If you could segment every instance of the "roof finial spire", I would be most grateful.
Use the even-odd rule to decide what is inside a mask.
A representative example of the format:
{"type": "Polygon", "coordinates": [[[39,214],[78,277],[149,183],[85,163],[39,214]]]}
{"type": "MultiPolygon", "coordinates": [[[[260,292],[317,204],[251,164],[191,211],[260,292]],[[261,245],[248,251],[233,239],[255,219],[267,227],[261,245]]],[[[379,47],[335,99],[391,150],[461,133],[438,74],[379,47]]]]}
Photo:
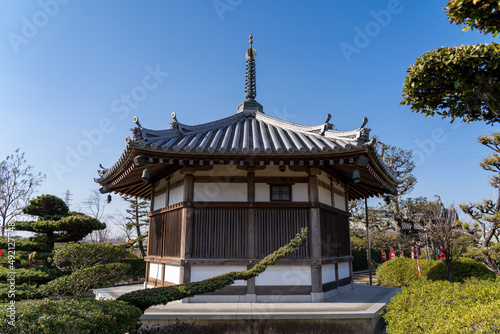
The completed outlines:
{"type": "Polygon", "coordinates": [[[246,100],[239,105],[238,106],[238,112],[242,112],[246,115],[255,115],[256,112],[260,112],[264,113],[263,108],[255,99],[256,95],[255,62],[255,57],[257,53],[255,49],[253,49],[253,35],[250,31],[249,42],[250,46],[247,50],[245,58],[246,58],[246,73],[245,92],[245,96],[246,100]]]}
{"type": "Polygon", "coordinates": [[[253,37],[252,32],[250,32],[249,41],[250,46],[247,51],[245,56],[246,60],[246,72],[245,95],[246,100],[254,100],[256,96],[255,63],[256,50],[253,47],[253,37]]]}

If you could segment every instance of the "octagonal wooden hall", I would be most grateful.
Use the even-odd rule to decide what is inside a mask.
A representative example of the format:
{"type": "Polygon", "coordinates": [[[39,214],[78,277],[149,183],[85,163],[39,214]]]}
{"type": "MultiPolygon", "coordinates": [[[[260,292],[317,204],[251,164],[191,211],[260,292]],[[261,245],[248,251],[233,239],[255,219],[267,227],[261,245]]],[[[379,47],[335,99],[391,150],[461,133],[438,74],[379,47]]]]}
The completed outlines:
{"type": "Polygon", "coordinates": [[[383,163],[374,148],[375,140],[370,140],[365,118],[358,129],[347,131],[336,130],[328,115],[325,123],[315,126],[299,125],[266,115],[262,107],[255,99],[255,52],[251,43],[246,55],[247,61],[245,101],[239,105],[236,114],[208,123],[193,126],[180,123],[174,114],[168,130],[153,130],[145,128],[134,117],[135,127],[123,153],[111,168],[100,170],[97,180],[103,193],[112,192],[151,201],[146,282],[150,286],[163,286],[200,280],[230,271],[245,270],[289,241],[304,226],[311,231],[306,245],[249,281],[241,281],[213,293],[190,298],[184,302],[313,302],[322,301],[352,286],[352,257],[350,248],[348,200],[394,192],[399,181],[396,174],[383,163]]]}

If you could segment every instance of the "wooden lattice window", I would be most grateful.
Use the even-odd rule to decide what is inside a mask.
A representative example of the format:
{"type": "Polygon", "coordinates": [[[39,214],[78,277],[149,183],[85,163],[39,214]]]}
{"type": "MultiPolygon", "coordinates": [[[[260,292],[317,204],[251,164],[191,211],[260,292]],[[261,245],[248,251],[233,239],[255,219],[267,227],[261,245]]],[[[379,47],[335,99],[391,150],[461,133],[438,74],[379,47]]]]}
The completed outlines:
{"type": "Polygon", "coordinates": [[[291,185],[271,185],[270,188],[271,194],[270,199],[271,197],[271,201],[291,201],[292,197],[292,194],[291,185]]]}

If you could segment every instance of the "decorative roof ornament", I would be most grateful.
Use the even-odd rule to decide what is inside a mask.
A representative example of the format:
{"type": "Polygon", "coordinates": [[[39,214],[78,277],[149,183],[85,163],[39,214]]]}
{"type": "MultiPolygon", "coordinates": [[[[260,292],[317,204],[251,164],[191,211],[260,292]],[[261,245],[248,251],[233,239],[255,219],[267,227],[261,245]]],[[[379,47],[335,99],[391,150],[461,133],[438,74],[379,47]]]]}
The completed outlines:
{"type": "Polygon", "coordinates": [[[255,67],[255,57],[257,53],[255,49],[253,49],[253,36],[250,32],[249,41],[250,47],[248,48],[245,56],[246,60],[246,71],[245,94],[245,98],[248,100],[254,100],[256,96],[256,80],[255,76],[256,72],[255,67]]]}
{"type": "Polygon", "coordinates": [[[250,33],[249,40],[250,47],[248,48],[245,56],[246,60],[246,69],[245,92],[245,96],[246,100],[238,106],[238,112],[243,112],[247,115],[254,116],[256,111],[263,112],[263,107],[255,100],[256,94],[256,79],[255,58],[257,53],[253,46],[253,35],[254,34],[250,33]]]}

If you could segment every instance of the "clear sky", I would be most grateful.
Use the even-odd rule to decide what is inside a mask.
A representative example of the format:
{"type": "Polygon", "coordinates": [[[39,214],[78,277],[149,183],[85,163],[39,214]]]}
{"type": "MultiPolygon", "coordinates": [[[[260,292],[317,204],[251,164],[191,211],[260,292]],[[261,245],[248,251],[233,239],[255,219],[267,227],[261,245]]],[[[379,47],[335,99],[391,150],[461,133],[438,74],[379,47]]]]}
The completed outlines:
{"type": "MultiPolygon", "coordinates": [[[[359,128],[365,115],[369,120],[367,127],[384,142],[414,151],[418,184],[411,195],[432,197],[438,193],[447,204],[475,201],[494,196],[487,175],[479,166],[482,157],[489,153],[476,140],[479,135],[491,133],[495,128],[481,123],[450,125],[449,121],[411,113],[408,107],[400,105],[402,84],[408,67],[424,52],[444,46],[491,42],[499,39],[473,32],[462,33],[460,27],[450,24],[442,10],[447,2],[434,0],[346,1],[261,0],[151,1],[113,0],[45,0],[35,1],[3,0],[0,4],[0,109],[1,116],[0,154],[3,158],[18,148],[25,152],[28,162],[47,177],[39,192],[62,196],[69,188],[74,206],[84,200],[97,185],[93,180],[100,163],[107,168],[115,163],[126,145],[125,140],[134,124],[132,118],[136,114],[145,128],[168,129],[173,111],[181,123],[198,124],[232,115],[244,97],[245,57],[249,32],[253,31],[257,71],[257,99],[269,115],[306,125],[322,124],[329,112],[337,129],[346,130],[359,128]]],[[[119,202],[114,195],[114,206],[119,202]]]]}

